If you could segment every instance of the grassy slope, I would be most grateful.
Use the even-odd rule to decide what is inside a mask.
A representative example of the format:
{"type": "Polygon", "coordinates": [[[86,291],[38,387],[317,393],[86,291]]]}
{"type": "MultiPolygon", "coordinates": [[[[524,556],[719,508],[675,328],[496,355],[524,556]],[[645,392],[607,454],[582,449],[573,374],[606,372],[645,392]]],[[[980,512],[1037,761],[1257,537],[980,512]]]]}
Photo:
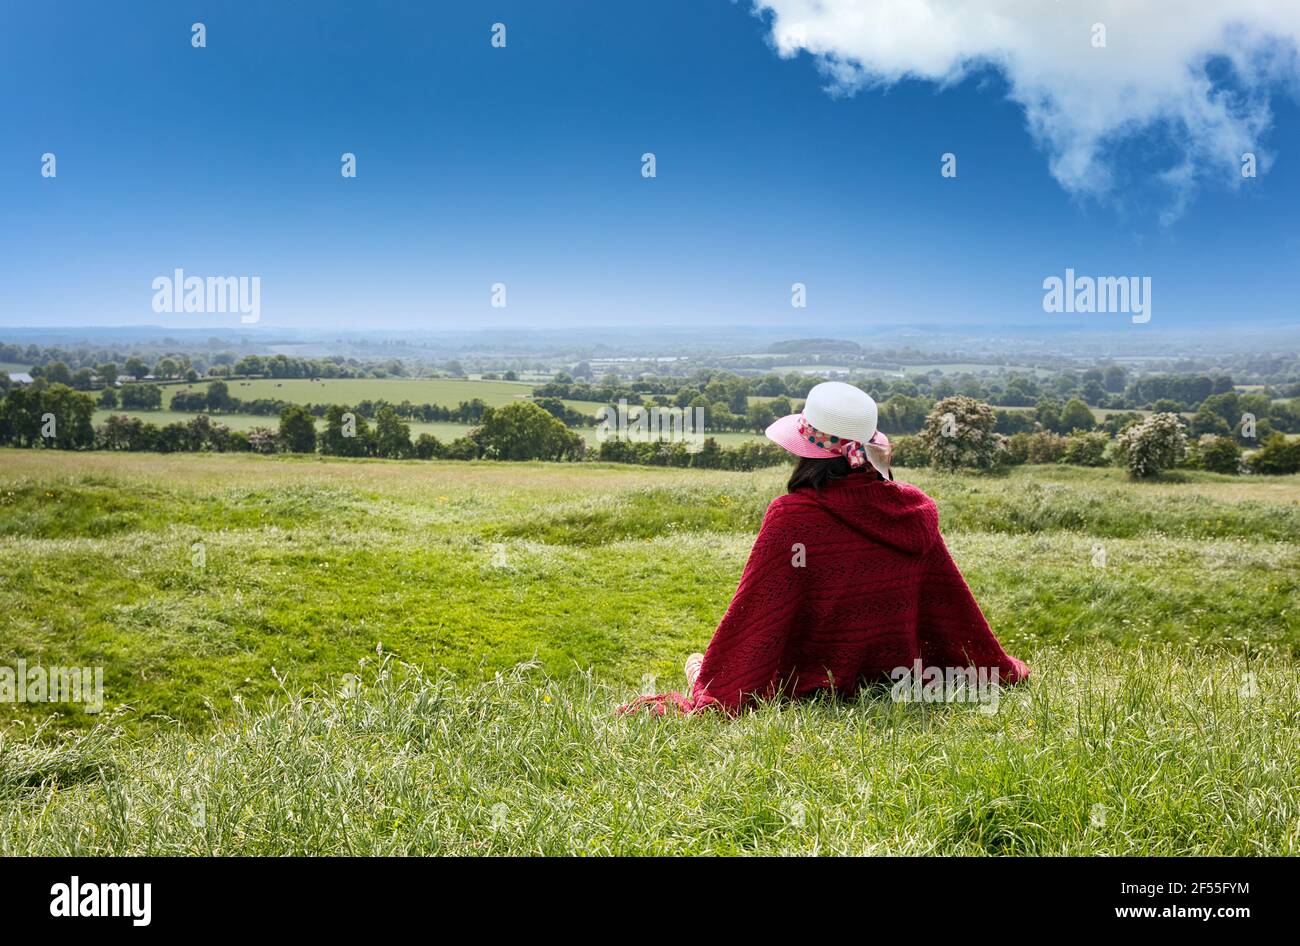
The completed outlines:
{"type": "MultiPolygon", "coordinates": [[[[654,672],[666,687],[679,685],[681,655],[704,646],[730,595],[767,501],[780,489],[781,470],[750,475],[592,465],[409,463],[217,456],[157,456],[0,451],[0,660],[105,666],[108,706],[130,703],[123,744],[104,745],[105,729],[52,753],[23,738],[35,721],[31,706],[0,706],[16,744],[0,748],[0,806],[30,815],[50,799],[25,787],[55,778],[66,786],[109,758],[111,774],[58,793],[43,835],[18,814],[0,816],[0,851],[9,850],[459,850],[1121,850],[1282,851],[1294,846],[1297,708],[1300,488],[1297,478],[1239,480],[1197,473],[1157,484],[1127,484],[1116,471],[1029,467],[996,479],[907,474],[937,498],[952,550],[1003,641],[1039,672],[993,719],[966,707],[810,707],[688,726],[609,722],[604,711],[654,672]],[[228,720],[280,691],[273,669],[294,689],[332,692],[378,648],[445,680],[374,689],[319,713],[281,703],[271,716],[228,720]],[[219,817],[201,832],[175,813],[179,784],[201,785],[219,817]],[[302,798],[244,804],[230,772],[249,781],[301,785],[302,798]],[[289,807],[321,795],[338,806],[295,813],[314,825],[277,840],[289,807]],[[1111,831],[1089,831],[1090,804],[1129,805],[1111,831]],[[113,827],[113,791],[135,791],[142,816],[113,827]],[[1290,822],[1246,824],[1246,810],[1263,799],[1290,822]],[[546,674],[476,683],[534,657],[546,674]],[[652,784],[636,809],[623,812],[615,801],[639,780],[652,784]],[[1244,703],[1237,692],[1248,668],[1259,673],[1261,698],[1244,703]],[[790,831],[786,803],[808,808],[805,830],[790,831]],[[506,804],[505,831],[491,831],[491,808],[506,804]],[[206,543],[206,568],[191,565],[191,543],[206,543]],[[266,768],[267,750],[300,771],[266,768]],[[362,793],[382,800],[364,813],[352,807],[362,793]],[[1202,821],[1217,804],[1232,823],[1202,821]],[[853,815],[873,797],[870,817],[853,815]]],[[[88,717],[71,708],[55,726],[85,729],[88,717]]]]}

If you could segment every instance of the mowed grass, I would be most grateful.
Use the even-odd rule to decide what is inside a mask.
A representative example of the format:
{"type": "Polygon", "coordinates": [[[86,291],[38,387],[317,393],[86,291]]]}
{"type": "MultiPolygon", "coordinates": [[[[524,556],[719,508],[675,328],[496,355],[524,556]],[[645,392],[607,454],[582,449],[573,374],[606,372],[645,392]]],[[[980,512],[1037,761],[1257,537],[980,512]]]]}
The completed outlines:
{"type": "Polygon", "coordinates": [[[610,709],[645,686],[679,688],[683,655],[704,648],[731,594],[768,501],[781,490],[784,469],[748,474],[587,464],[406,463],[295,458],[0,451],[0,665],[104,666],[106,717],[98,721],[75,706],[0,705],[0,853],[612,852],[1295,853],[1300,664],[1300,482],[1295,478],[1232,478],[1190,473],[1155,483],[1130,484],[1116,471],[1028,466],[996,478],[900,471],[937,498],[949,545],[1000,638],[1036,669],[1030,685],[1004,694],[996,715],[965,705],[903,706],[881,697],[761,709],[737,721],[614,719],[610,709]],[[203,798],[203,825],[186,812],[203,798]]]}

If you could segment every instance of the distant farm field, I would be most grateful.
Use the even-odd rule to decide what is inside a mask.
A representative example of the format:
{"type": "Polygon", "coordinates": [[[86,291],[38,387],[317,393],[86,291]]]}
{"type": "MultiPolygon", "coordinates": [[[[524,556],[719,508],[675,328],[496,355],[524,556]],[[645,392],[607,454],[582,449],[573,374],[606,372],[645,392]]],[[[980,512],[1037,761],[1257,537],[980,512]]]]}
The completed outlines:
{"type": "Polygon", "coordinates": [[[74,705],[0,704],[0,854],[461,852],[1298,853],[1300,746],[1300,478],[1180,474],[1152,483],[1131,484],[1116,470],[1026,466],[997,477],[900,471],[936,497],[950,548],[1003,643],[1035,669],[1031,684],[1006,693],[995,716],[968,705],[910,706],[875,697],[762,709],[741,719],[616,720],[611,709],[644,687],[680,688],[682,657],[705,646],[731,595],[767,503],[782,490],[784,468],[752,474],[591,464],[402,462],[238,455],[162,455],[0,450],[0,665],[103,666],[106,712],[95,718],[74,705]],[[806,828],[790,831],[790,807],[806,812],[806,828]],[[206,822],[188,817],[195,798],[203,798],[206,822]]]}
{"type": "MultiPolygon", "coordinates": [[[[248,380],[232,379],[227,382],[232,396],[242,400],[273,399],[302,404],[316,403],[354,405],[363,401],[386,400],[394,404],[409,401],[416,405],[428,403],[450,407],[478,398],[494,408],[532,395],[534,383],[440,378],[390,379],[252,379],[248,380]]],[[[185,385],[166,385],[163,389],[163,402],[165,407],[177,391],[206,392],[207,382],[185,385]]],[[[599,406],[590,402],[566,401],[567,406],[593,415],[599,406]]]]}
{"type": "MultiPolygon", "coordinates": [[[[453,405],[478,398],[493,406],[499,406],[531,395],[533,385],[519,382],[484,381],[438,378],[406,379],[251,379],[247,380],[233,379],[228,382],[232,395],[244,400],[272,398],[298,403],[329,403],[354,404],[364,400],[387,400],[393,403],[405,402],[453,405]]],[[[203,382],[192,385],[169,386],[167,390],[206,391],[207,384],[203,382]]]]}

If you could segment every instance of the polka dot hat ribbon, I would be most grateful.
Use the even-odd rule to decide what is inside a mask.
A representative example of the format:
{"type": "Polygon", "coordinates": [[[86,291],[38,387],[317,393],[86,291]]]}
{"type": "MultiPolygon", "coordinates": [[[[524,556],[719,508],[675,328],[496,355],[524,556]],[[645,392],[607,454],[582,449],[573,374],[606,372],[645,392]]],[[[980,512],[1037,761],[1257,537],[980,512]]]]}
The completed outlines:
{"type": "Polygon", "coordinates": [[[847,459],[850,467],[855,469],[867,463],[868,459],[864,446],[858,441],[843,438],[816,430],[801,413],[799,420],[799,432],[807,441],[834,454],[841,455],[847,459]]]}

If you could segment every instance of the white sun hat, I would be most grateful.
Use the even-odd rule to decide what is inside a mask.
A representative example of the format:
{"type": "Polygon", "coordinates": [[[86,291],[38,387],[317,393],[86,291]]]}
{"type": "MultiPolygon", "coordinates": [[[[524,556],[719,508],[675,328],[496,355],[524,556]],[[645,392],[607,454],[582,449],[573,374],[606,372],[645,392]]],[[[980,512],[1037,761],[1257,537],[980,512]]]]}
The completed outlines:
{"type": "Polygon", "coordinates": [[[815,385],[808,395],[801,413],[791,414],[777,420],[766,429],[766,436],[781,447],[798,456],[816,458],[845,457],[853,469],[869,462],[885,479],[890,478],[891,447],[887,437],[877,429],[878,407],[870,396],[853,385],[832,381],[815,385]]]}

